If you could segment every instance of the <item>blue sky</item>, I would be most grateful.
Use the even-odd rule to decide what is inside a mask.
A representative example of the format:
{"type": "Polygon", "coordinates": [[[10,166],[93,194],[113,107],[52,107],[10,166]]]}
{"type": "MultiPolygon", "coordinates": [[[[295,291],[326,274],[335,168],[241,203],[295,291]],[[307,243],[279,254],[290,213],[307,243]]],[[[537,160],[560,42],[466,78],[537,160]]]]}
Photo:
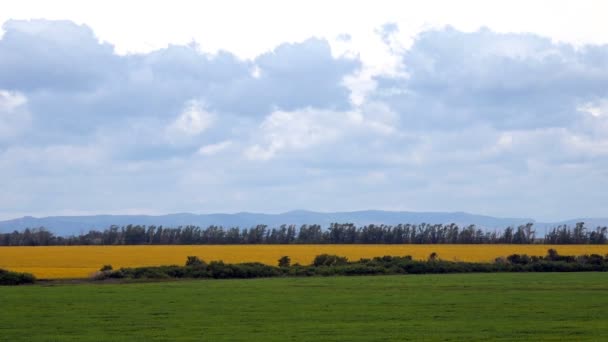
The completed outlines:
{"type": "MultiPolygon", "coordinates": [[[[556,3],[554,13],[543,18],[544,8],[529,8],[519,24],[507,25],[509,14],[481,8],[474,16],[465,7],[456,9],[451,17],[425,8],[390,8],[370,12],[369,19],[356,20],[367,8],[357,5],[350,14],[340,16],[341,5],[324,11],[316,2],[302,11],[304,17],[319,17],[319,26],[302,24],[295,13],[285,8],[271,15],[262,5],[247,18],[234,14],[252,28],[212,20],[197,26],[191,8],[165,12],[155,4],[149,13],[136,17],[138,8],[127,7],[112,24],[112,4],[99,13],[66,3],[29,10],[16,2],[0,11],[0,178],[0,217],[107,213],[236,212],[240,211],[279,212],[295,209],[328,211],[370,209],[437,211],[462,211],[501,216],[532,217],[543,220],[607,216],[608,188],[608,48],[597,12],[602,3],[582,2],[571,27],[561,28],[569,6],[556,3]],[[417,11],[429,21],[414,22],[417,11]]],[[[232,18],[226,8],[199,9],[208,16],[232,18]]]]}

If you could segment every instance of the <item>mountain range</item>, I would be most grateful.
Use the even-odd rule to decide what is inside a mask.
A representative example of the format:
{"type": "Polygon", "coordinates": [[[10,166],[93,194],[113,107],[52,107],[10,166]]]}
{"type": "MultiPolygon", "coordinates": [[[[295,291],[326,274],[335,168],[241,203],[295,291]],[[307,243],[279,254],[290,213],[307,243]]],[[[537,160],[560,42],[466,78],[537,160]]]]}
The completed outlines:
{"type": "Polygon", "coordinates": [[[8,220],[0,221],[0,234],[28,228],[44,227],[55,234],[63,236],[74,235],[84,233],[92,229],[102,230],[112,225],[121,226],[131,224],[164,226],[171,227],[190,225],[205,227],[212,225],[247,228],[260,224],[276,227],[282,224],[317,224],[327,228],[332,222],[347,223],[353,223],[357,225],[376,224],[386,224],[395,225],[401,223],[418,224],[422,223],[439,224],[455,223],[462,226],[472,224],[485,229],[503,229],[509,226],[515,226],[529,222],[533,223],[539,235],[544,235],[544,229],[563,224],[573,225],[577,222],[585,222],[587,227],[608,226],[608,218],[582,218],[556,222],[539,222],[530,218],[504,218],[473,214],[462,212],[420,212],[371,210],[346,212],[319,212],[300,210],[296,210],[278,214],[269,214],[244,212],[231,214],[202,214],[182,213],[162,215],[102,215],[80,216],[53,216],[36,218],[31,216],[8,220]]]}

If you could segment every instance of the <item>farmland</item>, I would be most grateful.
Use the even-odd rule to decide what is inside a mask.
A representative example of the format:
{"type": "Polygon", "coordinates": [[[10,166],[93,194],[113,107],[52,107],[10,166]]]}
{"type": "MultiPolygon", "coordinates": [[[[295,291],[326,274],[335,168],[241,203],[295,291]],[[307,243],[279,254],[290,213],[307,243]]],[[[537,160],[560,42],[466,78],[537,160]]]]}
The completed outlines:
{"type": "Polygon", "coordinates": [[[605,322],[608,304],[608,273],[518,273],[514,274],[486,274],[305,278],[286,278],[242,280],[186,281],[126,284],[89,284],[0,288],[0,301],[6,309],[0,310],[1,336],[8,341],[130,341],[135,340],[158,341],[164,340],[181,341],[322,341],[487,340],[562,340],[595,341],[608,340],[608,326],[605,322]]]}
{"type": "Polygon", "coordinates": [[[576,255],[596,253],[604,255],[608,253],[608,245],[509,245],[195,245],[149,246],[56,246],[34,247],[0,247],[0,267],[16,271],[33,273],[39,278],[85,278],[105,264],[111,264],[116,268],[176,264],[183,264],[187,256],[194,255],[206,260],[222,260],[229,263],[234,263],[256,261],[276,266],[277,259],[285,255],[290,256],[293,263],[309,264],[316,255],[326,253],[345,256],[352,260],[385,255],[403,256],[410,255],[417,259],[427,258],[430,253],[435,252],[444,260],[457,261],[491,261],[496,258],[516,253],[541,256],[546,254],[548,248],[555,248],[563,255],[576,255]]]}

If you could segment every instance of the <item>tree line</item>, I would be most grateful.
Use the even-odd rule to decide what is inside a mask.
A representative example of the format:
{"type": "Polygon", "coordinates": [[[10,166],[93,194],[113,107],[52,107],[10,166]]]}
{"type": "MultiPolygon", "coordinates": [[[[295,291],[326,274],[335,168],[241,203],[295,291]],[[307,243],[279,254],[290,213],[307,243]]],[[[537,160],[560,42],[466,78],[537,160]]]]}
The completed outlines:
{"type": "Polygon", "coordinates": [[[427,224],[369,225],[357,226],[351,223],[333,223],[325,230],[318,224],[296,226],[292,225],[283,225],[273,228],[263,225],[242,229],[238,227],[226,228],[212,225],[206,228],[191,225],[176,227],[171,227],[138,225],[112,226],[104,230],[94,230],[78,235],[64,237],[55,235],[43,227],[0,234],[0,246],[92,245],[168,245],[191,244],[543,244],[605,244],[608,240],[607,227],[599,227],[589,230],[582,221],[573,226],[563,225],[551,228],[544,237],[537,237],[532,223],[491,231],[482,229],[474,225],[470,225],[462,227],[456,224],[427,224]]]}

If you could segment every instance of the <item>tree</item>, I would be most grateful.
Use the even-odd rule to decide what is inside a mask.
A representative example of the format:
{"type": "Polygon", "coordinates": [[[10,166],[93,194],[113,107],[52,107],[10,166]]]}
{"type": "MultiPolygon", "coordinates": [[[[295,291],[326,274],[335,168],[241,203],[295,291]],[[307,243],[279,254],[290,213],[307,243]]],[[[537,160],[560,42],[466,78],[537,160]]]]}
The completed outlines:
{"type": "Polygon", "coordinates": [[[108,264],[104,265],[100,270],[100,272],[110,271],[114,270],[113,269],[112,265],[108,264]]]}
{"type": "Polygon", "coordinates": [[[559,260],[559,256],[558,252],[554,249],[549,249],[547,253],[546,259],[551,261],[555,261],[559,260]]]}
{"type": "Polygon", "coordinates": [[[200,259],[196,256],[188,256],[187,259],[185,266],[203,266],[205,263],[200,259]]]}
{"type": "Polygon", "coordinates": [[[288,257],[290,256],[282,256],[278,261],[278,266],[281,267],[290,267],[291,265],[291,259],[288,257]]]}

